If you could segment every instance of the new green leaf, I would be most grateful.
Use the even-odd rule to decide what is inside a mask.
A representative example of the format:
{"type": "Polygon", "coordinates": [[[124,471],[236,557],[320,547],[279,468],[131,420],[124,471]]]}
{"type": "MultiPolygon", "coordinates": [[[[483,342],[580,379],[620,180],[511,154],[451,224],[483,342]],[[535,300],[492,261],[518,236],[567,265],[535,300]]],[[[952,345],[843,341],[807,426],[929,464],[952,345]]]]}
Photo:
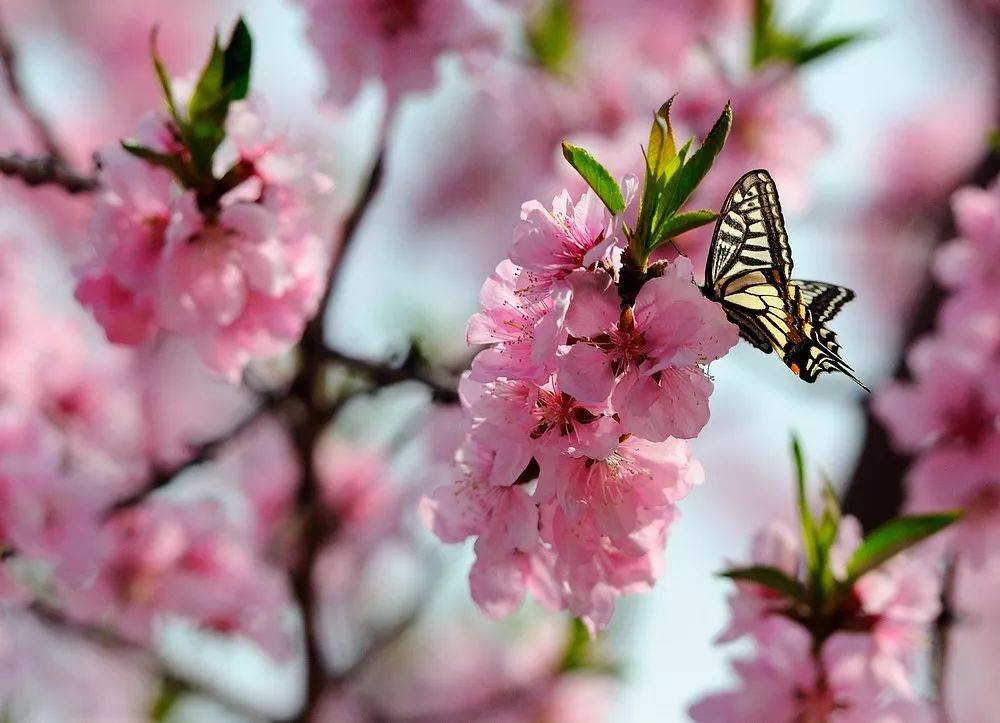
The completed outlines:
{"type": "Polygon", "coordinates": [[[193,183],[191,173],[180,157],[160,152],[142,145],[134,139],[122,139],[119,144],[125,151],[153,165],[167,169],[175,176],[182,185],[189,186],[193,183]]]}
{"type": "Polygon", "coordinates": [[[572,58],[575,36],[572,5],[570,0],[550,0],[535,12],[525,29],[525,39],[536,61],[544,67],[554,72],[561,72],[572,58]]]}
{"type": "Polygon", "coordinates": [[[798,437],[792,434],[792,454],[796,477],[796,494],[797,508],[800,520],[808,570],[810,575],[810,580],[818,581],[821,572],[819,568],[821,558],[815,521],[810,510],[806,493],[806,481],[804,455],[798,437]]]}
{"type": "Polygon", "coordinates": [[[594,191],[611,213],[617,215],[625,209],[625,201],[618,184],[607,169],[602,166],[591,154],[584,149],[562,142],[563,155],[566,159],[594,191]]]}
{"type": "Polygon", "coordinates": [[[866,573],[878,567],[897,554],[925,540],[956,521],[960,516],[961,512],[945,512],[941,513],[901,517],[889,521],[872,531],[862,542],[848,563],[846,584],[852,583],[866,573]]]}
{"type": "Polygon", "coordinates": [[[863,31],[854,31],[835,34],[811,44],[805,44],[798,48],[791,59],[796,65],[803,65],[860,40],[869,37],[870,33],[863,31]]]}
{"type": "Polygon", "coordinates": [[[724,146],[732,126],[733,118],[731,105],[727,102],[726,106],[701,145],[680,168],[677,173],[677,180],[676,197],[672,200],[671,204],[674,209],[680,208],[693,192],[708,172],[724,146]]]}
{"type": "Polygon", "coordinates": [[[245,21],[240,17],[234,28],[229,43],[225,49],[222,80],[222,86],[231,101],[240,100],[246,97],[249,87],[252,56],[252,39],[245,21]]]}
{"type": "Polygon", "coordinates": [[[666,218],[655,232],[653,237],[657,239],[653,246],[654,249],[685,232],[716,221],[717,214],[710,210],[697,210],[678,214],[666,218]]]}
{"type": "Polygon", "coordinates": [[[647,168],[650,176],[657,177],[668,175],[677,168],[677,152],[669,115],[674,96],[664,103],[655,115],[648,140],[647,157],[647,168]]]}
{"type": "Polygon", "coordinates": [[[800,603],[808,603],[807,591],[801,582],[788,576],[785,572],[775,567],[759,565],[728,570],[718,574],[734,581],[755,583],[775,591],[790,599],[800,603]]]}

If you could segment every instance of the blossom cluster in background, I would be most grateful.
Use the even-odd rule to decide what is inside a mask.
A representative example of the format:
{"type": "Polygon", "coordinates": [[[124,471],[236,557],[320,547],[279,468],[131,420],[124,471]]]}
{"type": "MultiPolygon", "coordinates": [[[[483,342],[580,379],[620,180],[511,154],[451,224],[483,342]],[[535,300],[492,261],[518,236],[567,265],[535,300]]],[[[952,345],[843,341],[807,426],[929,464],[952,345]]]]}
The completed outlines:
{"type": "MultiPolygon", "coordinates": [[[[94,257],[81,268],[76,295],[81,304],[91,309],[113,343],[133,345],[147,342],[162,330],[189,338],[209,367],[236,381],[251,358],[272,358],[290,349],[301,336],[306,320],[316,313],[331,252],[330,233],[319,223],[319,204],[328,198],[332,183],[301,154],[290,153],[283,138],[268,132],[262,109],[251,101],[241,101],[230,110],[225,129],[236,150],[235,166],[243,172],[241,182],[210,203],[201,202],[196,190],[180,187],[171,173],[121,149],[110,149],[102,154],[100,180],[104,187],[90,223],[94,257]]],[[[142,125],[139,136],[149,149],[169,157],[185,152],[171,119],[157,115],[142,125]]]]}
{"type": "Polygon", "coordinates": [[[996,472],[1000,452],[1000,246],[1000,182],[994,181],[987,189],[967,187],[956,192],[952,200],[957,238],[942,246],[934,256],[933,271],[946,296],[938,314],[935,332],[917,341],[907,354],[911,380],[891,383],[876,396],[875,409],[899,449],[918,456],[906,477],[908,508],[915,511],[946,508],[965,509],[964,519],[954,532],[950,547],[962,562],[981,567],[1000,552],[1000,478],[996,472]]]}
{"type": "Polygon", "coordinates": [[[893,519],[863,538],[858,520],[841,514],[837,500],[827,488],[821,517],[815,517],[806,503],[803,467],[797,441],[795,445],[799,476],[798,531],[783,521],[775,521],[758,532],[753,539],[749,564],[722,573],[737,583],[729,599],[730,623],[715,641],[721,644],[748,637],[754,642],[753,654],[732,663],[738,678],[738,688],[707,696],[690,707],[691,718],[700,723],[736,723],[749,720],[812,720],[840,723],[878,720],[895,723],[937,720],[937,708],[923,697],[916,676],[922,662],[926,664],[932,628],[941,610],[941,571],[934,556],[905,551],[956,521],[957,513],[942,513],[893,519]]]}

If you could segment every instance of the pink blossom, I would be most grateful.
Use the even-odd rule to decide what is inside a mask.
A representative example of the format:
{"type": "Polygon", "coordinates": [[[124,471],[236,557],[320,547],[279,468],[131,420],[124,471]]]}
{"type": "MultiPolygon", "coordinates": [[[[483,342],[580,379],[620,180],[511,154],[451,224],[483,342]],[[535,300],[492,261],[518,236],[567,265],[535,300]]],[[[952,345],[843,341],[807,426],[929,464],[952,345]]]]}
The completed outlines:
{"type": "Polygon", "coordinates": [[[283,628],[282,619],[289,601],[285,575],[258,560],[250,547],[223,519],[219,507],[208,502],[182,505],[151,503],[122,512],[110,522],[108,552],[97,580],[90,589],[67,590],[66,607],[75,617],[96,622],[110,622],[128,638],[145,643],[150,642],[156,622],[170,615],[184,618],[204,629],[222,635],[245,635],[278,658],[291,653],[289,632],[283,628]]]}
{"type": "Polygon", "coordinates": [[[813,642],[808,631],[792,621],[782,620],[776,626],[779,631],[756,657],[734,661],[733,667],[739,679],[739,687],[735,690],[712,694],[695,703],[688,711],[694,721],[709,723],[738,723],[761,720],[789,721],[796,720],[836,723],[863,723],[876,720],[888,723],[930,722],[935,719],[930,705],[889,694],[866,675],[862,659],[848,646],[832,640],[825,644],[819,656],[812,655],[813,642]]]}
{"type": "Polygon", "coordinates": [[[936,449],[923,454],[907,473],[907,508],[918,512],[946,509],[961,509],[964,515],[948,534],[963,558],[973,565],[980,567],[1000,550],[1000,474],[997,462],[1000,457],[1000,433],[994,431],[978,447],[936,449]]]}
{"type": "MultiPolygon", "coordinates": [[[[729,596],[730,622],[726,629],[714,639],[717,644],[726,643],[748,634],[758,637],[766,637],[773,613],[780,613],[785,606],[783,598],[769,588],[753,583],[737,582],[737,590],[729,596]]],[[[777,568],[794,579],[798,578],[801,561],[801,552],[798,537],[789,524],[782,521],[775,521],[755,533],[751,543],[750,564],[763,565],[777,568]]]]}
{"type": "Polygon", "coordinates": [[[974,285],[983,285],[995,289],[1000,287],[1000,180],[994,180],[988,189],[969,187],[958,190],[952,198],[952,206],[958,237],[937,252],[934,264],[935,275],[942,284],[952,289],[974,285]]]}
{"type": "Polygon", "coordinates": [[[531,379],[543,382],[553,370],[552,365],[557,346],[565,339],[563,325],[570,298],[568,291],[553,295],[540,297],[529,288],[525,288],[525,272],[508,260],[503,260],[484,284],[479,297],[483,310],[470,318],[467,329],[467,340],[470,345],[483,344],[497,344],[496,350],[477,359],[476,373],[479,379],[502,377],[531,379]]]}
{"type": "Polygon", "coordinates": [[[1000,369],[995,362],[984,361],[980,354],[961,349],[948,338],[925,338],[915,344],[908,354],[909,367],[914,377],[913,382],[893,382],[877,394],[874,404],[875,412],[891,432],[896,445],[903,449],[918,451],[933,445],[954,445],[975,447],[996,431],[1000,411],[1000,369]]]}
{"type": "Polygon", "coordinates": [[[76,298],[91,309],[112,341],[134,346],[163,331],[190,338],[207,366],[236,380],[250,359],[280,355],[298,340],[306,320],[316,312],[329,250],[317,227],[316,204],[329,189],[329,181],[312,170],[302,157],[288,152],[282,139],[267,136],[257,103],[236,103],[230,114],[230,129],[240,160],[253,166],[254,176],[222,199],[217,215],[204,216],[192,192],[180,193],[168,174],[120,151],[108,151],[101,175],[106,189],[98,200],[92,223],[93,259],[81,269],[76,298]]]}
{"type": "Polygon", "coordinates": [[[670,436],[693,438],[708,420],[707,400],[713,388],[701,366],[724,355],[738,341],[737,331],[718,306],[706,300],[693,282],[691,264],[686,258],[665,266],[663,275],[646,282],[638,294],[634,306],[622,309],[618,294],[607,274],[576,272],[570,279],[575,297],[567,317],[567,329],[577,340],[560,359],[560,382],[571,393],[588,401],[602,401],[614,390],[612,401],[621,418],[625,430],[658,442],[670,436]]]}
{"type": "Polygon", "coordinates": [[[647,551],[640,545],[649,541],[633,534],[657,520],[671,520],[674,515],[674,505],[688,494],[693,486],[702,482],[703,472],[699,463],[691,459],[689,445],[681,440],[670,439],[657,444],[624,434],[616,449],[603,458],[570,457],[551,452],[539,454],[540,473],[535,498],[543,503],[555,498],[570,518],[591,517],[600,533],[618,547],[641,554],[647,551]]]}
{"type": "MultiPolygon", "coordinates": [[[[929,560],[918,556],[900,555],[855,581],[842,606],[842,628],[827,641],[850,651],[856,662],[877,687],[891,687],[899,696],[912,697],[909,679],[915,654],[923,648],[927,630],[939,613],[940,576],[929,560]]],[[[763,648],[770,647],[783,632],[789,607],[785,598],[757,584],[741,582],[729,600],[732,618],[728,627],[716,640],[722,644],[750,634],[763,648]]],[[[800,579],[805,566],[800,541],[787,525],[776,523],[759,532],[753,541],[751,563],[777,567],[794,579],[800,579]]],[[[862,539],[860,524],[852,517],[843,517],[829,555],[830,570],[835,580],[843,580],[847,573],[847,564],[862,539]]]]}
{"type": "Polygon", "coordinates": [[[385,85],[390,101],[395,102],[404,92],[426,90],[434,84],[436,60],[444,53],[455,52],[465,57],[492,50],[495,40],[495,34],[463,0],[302,0],[310,15],[310,36],[327,67],[330,97],[341,104],[351,101],[367,78],[376,78],[385,85]]]}
{"type": "Polygon", "coordinates": [[[607,211],[594,192],[588,189],[574,205],[568,192],[564,191],[553,200],[551,212],[537,201],[524,203],[521,214],[522,223],[517,226],[510,252],[510,259],[525,270],[531,283],[540,287],[542,293],[554,284],[562,281],[574,270],[591,266],[605,259],[617,241],[609,232],[607,211]]]}

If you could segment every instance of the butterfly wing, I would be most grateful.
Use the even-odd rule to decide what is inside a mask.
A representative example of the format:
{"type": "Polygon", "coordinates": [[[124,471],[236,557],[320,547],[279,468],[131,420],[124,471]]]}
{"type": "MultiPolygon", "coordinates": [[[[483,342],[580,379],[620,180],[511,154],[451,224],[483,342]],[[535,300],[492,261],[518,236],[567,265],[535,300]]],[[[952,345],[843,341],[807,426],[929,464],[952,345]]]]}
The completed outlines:
{"type": "Polygon", "coordinates": [[[846,304],[855,298],[854,292],[844,287],[823,282],[799,280],[793,280],[789,283],[798,288],[803,301],[809,309],[812,319],[818,323],[824,323],[833,319],[846,304]]]}
{"type": "Polygon", "coordinates": [[[721,210],[709,252],[705,276],[705,289],[718,300],[727,294],[727,283],[751,272],[761,272],[770,280],[779,284],[787,283],[792,269],[791,252],[775,185],[768,171],[756,170],[746,174],[734,185],[721,210]]]}

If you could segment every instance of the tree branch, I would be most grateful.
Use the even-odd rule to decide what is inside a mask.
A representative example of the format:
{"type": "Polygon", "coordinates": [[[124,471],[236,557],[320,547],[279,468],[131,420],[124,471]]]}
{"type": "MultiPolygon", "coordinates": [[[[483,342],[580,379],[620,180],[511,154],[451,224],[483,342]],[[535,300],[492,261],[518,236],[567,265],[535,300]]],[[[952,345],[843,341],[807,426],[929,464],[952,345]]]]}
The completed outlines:
{"type": "Polygon", "coordinates": [[[265,395],[262,401],[248,414],[227,431],[220,435],[194,447],[190,456],[182,463],[163,469],[156,470],[142,488],[127,496],[119,499],[106,511],[106,517],[111,517],[116,513],[144,502],[150,495],[168,485],[181,473],[191,468],[207,462],[226,446],[235,440],[267,413],[278,408],[281,398],[275,395],[265,395]]]}
{"type": "Polygon", "coordinates": [[[55,185],[72,194],[92,192],[98,188],[99,182],[95,176],[82,175],[71,169],[62,161],[52,156],[27,157],[17,152],[9,155],[0,155],[0,174],[10,177],[18,178],[28,186],[55,185]]]}
{"type": "Polygon", "coordinates": [[[332,362],[364,375],[377,387],[389,386],[409,381],[421,383],[431,391],[433,401],[444,404],[453,404],[458,402],[457,382],[452,375],[444,373],[437,369],[423,364],[415,353],[411,352],[401,365],[396,365],[364,359],[324,346],[324,358],[332,362]]]}
{"type": "Polygon", "coordinates": [[[319,486],[314,463],[314,451],[320,435],[330,420],[330,415],[321,398],[327,352],[324,335],[325,315],[348,250],[381,185],[385,152],[384,135],[375,160],[361,192],[343,226],[340,247],[330,266],[317,312],[307,325],[299,345],[299,369],[289,389],[289,395],[300,403],[301,409],[293,424],[293,439],[301,463],[302,473],[296,503],[302,529],[298,558],[292,573],[292,588],[301,610],[307,674],[305,700],[297,720],[308,721],[320,699],[329,675],[315,627],[319,605],[313,579],[315,563],[322,548],[336,526],[336,520],[324,518],[319,501],[319,486]]]}
{"type": "Polygon", "coordinates": [[[30,104],[19,79],[17,53],[3,23],[0,18],[0,70],[9,89],[12,101],[30,126],[35,137],[54,162],[58,164],[65,164],[65,155],[57,141],[53,132],[39,111],[30,104]]]}

